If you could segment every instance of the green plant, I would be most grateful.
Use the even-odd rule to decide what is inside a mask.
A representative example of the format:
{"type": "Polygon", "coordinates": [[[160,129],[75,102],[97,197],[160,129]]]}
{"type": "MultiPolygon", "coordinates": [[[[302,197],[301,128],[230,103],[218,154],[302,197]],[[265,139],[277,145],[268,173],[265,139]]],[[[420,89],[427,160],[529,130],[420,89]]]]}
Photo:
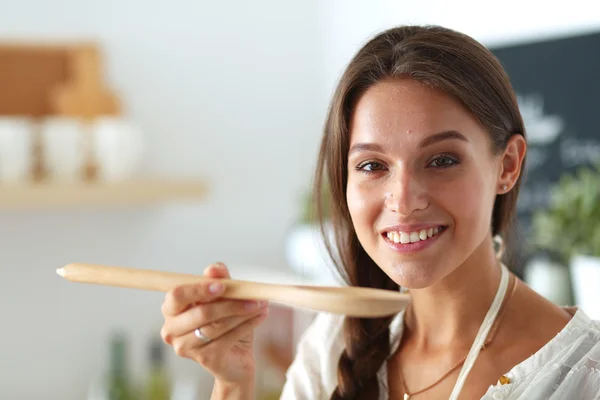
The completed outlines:
{"type": "Polygon", "coordinates": [[[535,212],[533,216],[533,242],[535,247],[557,255],[563,263],[569,263],[571,257],[577,254],[600,257],[600,163],[592,167],[585,167],[580,169],[574,174],[566,174],[561,177],[558,183],[551,191],[550,204],[548,208],[535,212]]]}
{"type": "MultiPolygon", "coordinates": [[[[303,224],[314,224],[318,223],[316,206],[315,201],[315,195],[312,190],[304,193],[302,200],[302,214],[299,222],[303,224]]],[[[328,218],[330,214],[330,205],[331,207],[329,187],[326,183],[324,185],[321,192],[321,198],[323,210],[322,210],[324,219],[328,218]]]]}

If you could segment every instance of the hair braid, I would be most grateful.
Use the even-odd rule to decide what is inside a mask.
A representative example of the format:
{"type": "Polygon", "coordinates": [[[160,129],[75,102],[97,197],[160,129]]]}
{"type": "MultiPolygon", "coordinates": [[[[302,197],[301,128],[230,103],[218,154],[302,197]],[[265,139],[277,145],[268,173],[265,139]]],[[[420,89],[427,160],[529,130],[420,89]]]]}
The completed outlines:
{"type": "MultiPolygon", "coordinates": [[[[338,386],[332,395],[331,400],[368,399],[377,399],[379,395],[379,385],[377,374],[384,362],[390,356],[390,333],[389,326],[394,316],[379,318],[356,318],[346,317],[344,323],[344,339],[346,347],[338,362],[338,386]]],[[[380,269],[375,264],[361,247],[357,245],[358,253],[355,259],[357,275],[350,278],[354,286],[371,287],[398,291],[399,286],[380,269]]]]}

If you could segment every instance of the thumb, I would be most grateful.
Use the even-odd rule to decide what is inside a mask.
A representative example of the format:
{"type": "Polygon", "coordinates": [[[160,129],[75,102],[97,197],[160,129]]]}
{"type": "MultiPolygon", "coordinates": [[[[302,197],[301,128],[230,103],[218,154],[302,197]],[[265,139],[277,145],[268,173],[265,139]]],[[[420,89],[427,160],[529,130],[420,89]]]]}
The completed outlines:
{"type": "Polygon", "coordinates": [[[215,278],[230,279],[231,277],[227,268],[226,265],[221,262],[216,262],[218,263],[212,264],[209,266],[204,270],[204,274],[206,277],[215,278]]]}

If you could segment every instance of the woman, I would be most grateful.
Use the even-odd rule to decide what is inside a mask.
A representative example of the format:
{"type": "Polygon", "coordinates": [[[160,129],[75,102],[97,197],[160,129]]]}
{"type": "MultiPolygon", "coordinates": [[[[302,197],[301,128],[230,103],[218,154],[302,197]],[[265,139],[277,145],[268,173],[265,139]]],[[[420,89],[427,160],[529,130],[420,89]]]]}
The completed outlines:
{"type": "MultiPolygon", "coordinates": [[[[557,307],[540,296],[511,274],[494,248],[493,238],[505,238],[514,217],[526,150],[525,129],[509,79],[496,58],[480,44],[465,35],[439,27],[406,26],[385,31],[368,42],[351,61],[339,83],[329,111],[316,174],[316,199],[326,179],[332,197],[331,222],[335,229],[335,251],[341,271],[349,284],[392,290],[408,289],[412,302],[405,312],[387,318],[355,319],[321,313],[301,339],[296,357],[288,372],[282,399],[455,399],[553,399],[600,399],[600,324],[590,320],[582,310],[557,307]]],[[[163,306],[165,321],[161,336],[181,356],[194,359],[215,376],[213,399],[252,399],[255,362],[252,353],[252,330],[266,318],[266,304],[218,300],[223,286],[183,285],[168,293],[163,306]]],[[[229,277],[224,264],[209,267],[204,274],[217,278],[229,277]]]]}

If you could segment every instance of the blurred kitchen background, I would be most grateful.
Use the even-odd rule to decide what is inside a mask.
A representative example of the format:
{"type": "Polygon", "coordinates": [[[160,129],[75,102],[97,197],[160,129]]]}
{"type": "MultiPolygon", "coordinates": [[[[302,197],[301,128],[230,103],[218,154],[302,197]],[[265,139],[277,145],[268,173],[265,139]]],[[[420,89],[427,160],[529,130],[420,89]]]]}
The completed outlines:
{"type": "MultiPolygon", "coordinates": [[[[162,294],[68,282],[55,275],[56,268],[75,261],[200,274],[210,262],[225,261],[236,278],[268,282],[334,284],[337,278],[326,270],[307,210],[307,197],[328,100],[345,64],[364,41],[382,29],[405,23],[441,24],[468,33],[494,50],[505,64],[517,89],[528,127],[533,133],[527,183],[519,210],[522,223],[515,269],[535,289],[560,305],[581,304],[589,314],[600,320],[600,223],[599,171],[578,172],[600,161],[600,7],[596,1],[575,0],[555,6],[539,0],[508,0],[482,8],[479,2],[371,0],[238,1],[70,0],[0,0],[0,311],[1,315],[0,400],[209,399],[212,379],[194,362],[176,357],[160,340],[162,294]],[[126,386],[133,386],[137,397],[126,397],[126,386]],[[106,394],[110,387],[123,390],[120,396],[106,394]]],[[[272,306],[271,316],[259,333],[257,399],[275,399],[278,395],[297,339],[312,318],[312,313],[272,306]]]]}

